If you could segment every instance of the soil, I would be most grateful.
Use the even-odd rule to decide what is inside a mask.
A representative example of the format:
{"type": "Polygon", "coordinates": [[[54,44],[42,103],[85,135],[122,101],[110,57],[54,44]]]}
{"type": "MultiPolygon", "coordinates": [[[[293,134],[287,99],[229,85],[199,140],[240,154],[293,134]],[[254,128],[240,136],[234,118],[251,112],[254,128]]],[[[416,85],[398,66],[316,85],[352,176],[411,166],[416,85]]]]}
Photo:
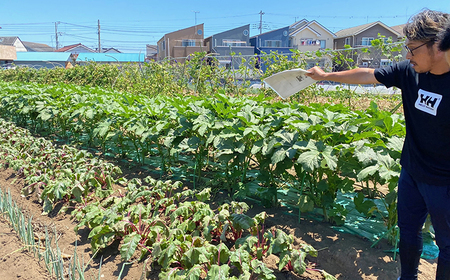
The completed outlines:
{"type": "MultiPolygon", "coordinates": [[[[324,270],[339,279],[379,279],[384,280],[397,279],[400,269],[398,256],[394,261],[393,254],[385,251],[393,248],[384,240],[380,241],[375,248],[371,248],[372,242],[354,235],[340,232],[331,228],[330,224],[302,218],[299,225],[297,216],[288,214],[284,208],[265,208],[255,205],[247,214],[251,216],[264,211],[268,212],[267,226],[279,228],[295,236],[295,244],[306,242],[319,251],[317,258],[307,256],[308,270],[301,277],[289,272],[281,272],[277,274],[277,279],[308,279],[312,280],[323,279],[322,274],[317,269],[324,270]]],[[[111,245],[109,249],[103,252],[103,257],[92,258],[87,229],[80,229],[77,233],[73,230],[76,223],[72,221],[70,215],[63,213],[55,213],[61,208],[56,206],[55,211],[45,216],[41,215],[42,206],[32,197],[21,197],[20,192],[24,185],[23,181],[15,176],[15,172],[10,169],[0,169],[0,186],[3,192],[10,191],[13,199],[23,210],[25,215],[32,218],[36,235],[43,235],[47,226],[50,231],[56,230],[58,238],[58,244],[63,253],[72,255],[76,244],[78,254],[84,262],[86,269],[86,279],[98,279],[100,263],[102,263],[100,272],[101,278],[106,280],[115,279],[122,275],[121,279],[158,279],[158,271],[152,270],[150,266],[142,262],[134,262],[124,265],[121,261],[117,246],[111,245]]],[[[53,279],[46,270],[43,260],[39,261],[23,244],[12,229],[6,219],[0,216],[0,279],[6,280],[19,279],[53,279]]],[[[436,260],[427,260],[421,259],[419,279],[424,280],[434,279],[436,260]]],[[[277,257],[273,256],[264,260],[269,267],[276,270],[277,257]]],[[[143,171],[128,172],[141,176],[145,175],[143,171]]],[[[216,205],[224,200],[217,199],[212,203],[216,205]]]]}

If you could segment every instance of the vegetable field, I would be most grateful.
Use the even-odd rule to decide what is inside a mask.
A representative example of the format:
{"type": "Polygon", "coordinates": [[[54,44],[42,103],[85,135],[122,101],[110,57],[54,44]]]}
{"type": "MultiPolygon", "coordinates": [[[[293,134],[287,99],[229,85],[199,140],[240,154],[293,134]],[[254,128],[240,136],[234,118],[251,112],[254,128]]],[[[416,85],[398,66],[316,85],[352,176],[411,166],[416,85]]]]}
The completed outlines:
{"type": "MultiPolygon", "coordinates": [[[[233,81],[229,83],[199,76],[181,91],[177,83],[152,84],[154,94],[114,90],[118,79],[100,76],[97,81],[108,81],[110,86],[96,87],[79,85],[58,79],[61,70],[43,70],[48,80],[39,82],[0,82],[0,161],[2,165],[0,210],[22,240],[25,250],[39,261],[48,273],[43,279],[163,279],[376,279],[396,278],[397,263],[386,250],[394,248],[397,240],[396,185],[400,172],[399,160],[405,134],[403,115],[380,109],[377,103],[382,97],[374,97],[369,106],[355,110],[355,95],[343,89],[335,93],[333,101],[328,103],[281,102],[267,89],[247,91],[233,81]],[[384,226],[379,243],[331,229],[345,225],[349,212],[355,210],[366,220],[378,219],[384,226]],[[354,195],[351,203],[343,203],[337,198],[344,193],[354,195]]],[[[324,94],[314,86],[304,93],[302,97],[324,94]]],[[[27,78],[31,80],[44,75],[38,71],[27,78]]],[[[159,75],[166,72],[151,68],[159,75]]],[[[191,64],[183,71],[194,70],[191,64]]],[[[180,81],[172,76],[169,81],[180,81]]]]}

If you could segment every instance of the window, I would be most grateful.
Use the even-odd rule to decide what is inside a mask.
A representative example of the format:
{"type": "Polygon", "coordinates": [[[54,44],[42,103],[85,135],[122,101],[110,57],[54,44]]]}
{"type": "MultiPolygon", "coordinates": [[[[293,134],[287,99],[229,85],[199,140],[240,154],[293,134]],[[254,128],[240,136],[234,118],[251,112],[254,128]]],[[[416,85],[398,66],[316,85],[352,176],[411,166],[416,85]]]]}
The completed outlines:
{"type": "Polygon", "coordinates": [[[393,62],[391,60],[387,59],[381,59],[380,63],[380,67],[384,67],[393,65],[393,62]]]}
{"type": "Polygon", "coordinates": [[[245,41],[241,41],[236,39],[223,39],[222,42],[222,46],[245,46],[247,45],[245,41]]]}
{"type": "Polygon", "coordinates": [[[372,37],[362,37],[362,41],[361,45],[365,46],[369,46],[371,45],[371,41],[375,39],[372,37]]]}
{"type": "Polygon", "coordinates": [[[321,49],[325,49],[326,47],[326,40],[320,40],[320,47],[321,49]]]}
{"type": "Polygon", "coordinates": [[[186,47],[187,46],[195,46],[195,40],[191,39],[183,39],[182,42],[182,46],[186,47]]]}
{"type": "Polygon", "coordinates": [[[345,38],[345,40],[344,44],[346,45],[350,45],[350,37],[346,37],[348,38],[345,38]]]}
{"type": "MultiPolygon", "coordinates": [[[[303,38],[300,40],[302,46],[303,45],[312,45],[313,43],[313,39],[309,38],[303,38]]],[[[314,42],[315,44],[315,41],[314,42]]]]}
{"type": "Polygon", "coordinates": [[[281,40],[265,40],[265,47],[281,47],[281,40]]]}
{"type": "Polygon", "coordinates": [[[162,44],[162,50],[165,50],[165,41],[163,41],[162,44]]]}
{"type": "Polygon", "coordinates": [[[326,42],[325,40],[318,40],[310,38],[303,38],[299,40],[301,45],[318,46],[322,46],[323,43],[324,47],[326,42]]]}

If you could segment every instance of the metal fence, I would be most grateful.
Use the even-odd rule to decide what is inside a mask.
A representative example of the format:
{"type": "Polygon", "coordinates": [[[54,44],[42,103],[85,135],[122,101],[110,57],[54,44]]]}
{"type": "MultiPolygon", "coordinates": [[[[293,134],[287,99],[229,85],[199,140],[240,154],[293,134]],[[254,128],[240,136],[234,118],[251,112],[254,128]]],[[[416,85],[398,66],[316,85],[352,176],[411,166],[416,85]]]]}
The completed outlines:
{"type": "MultiPolygon", "coordinates": [[[[202,58],[202,64],[221,68],[230,69],[230,74],[242,78],[240,72],[245,72],[251,75],[246,78],[255,79],[259,79],[267,74],[298,67],[307,69],[317,65],[328,71],[340,71],[358,67],[361,68],[377,68],[391,65],[396,62],[403,60],[406,54],[402,47],[401,43],[392,43],[379,46],[372,46],[353,48],[349,48],[338,50],[319,49],[313,52],[302,52],[298,50],[293,50],[292,52],[280,54],[275,52],[250,55],[241,55],[239,54],[223,56],[215,54],[204,54],[202,58]]],[[[196,55],[188,55],[190,56],[173,58],[167,59],[172,63],[182,61],[188,65],[196,55]]]]}

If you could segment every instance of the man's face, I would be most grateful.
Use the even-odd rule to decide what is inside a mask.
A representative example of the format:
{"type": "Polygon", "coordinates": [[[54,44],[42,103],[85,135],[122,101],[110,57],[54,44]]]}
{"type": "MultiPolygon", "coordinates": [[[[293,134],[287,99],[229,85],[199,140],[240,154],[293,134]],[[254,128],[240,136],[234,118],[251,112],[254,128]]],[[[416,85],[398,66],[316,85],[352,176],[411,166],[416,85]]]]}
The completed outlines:
{"type": "Polygon", "coordinates": [[[412,51],[408,51],[406,55],[406,59],[409,59],[412,66],[416,72],[421,73],[429,72],[431,69],[435,58],[434,49],[434,44],[430,49],[425,41],[419,41],[411,40],[411,41],[407,39],[405,45],[412,51]]]}
{"type": "Polygon", "coordinates": [[[435,74],[441,74],[445,73],[449,71],[449,65],[446,60],[447,56],[448,55],[443,53],[445,52],[439,51],[438,46],[435,42],[431,42],[410,40],[407,39],[405,43],[409,50],[406,55],[406,59],[409,59],[412,66],[414,70],[418,73],[424,73],[429,72],[435,74]]]}

